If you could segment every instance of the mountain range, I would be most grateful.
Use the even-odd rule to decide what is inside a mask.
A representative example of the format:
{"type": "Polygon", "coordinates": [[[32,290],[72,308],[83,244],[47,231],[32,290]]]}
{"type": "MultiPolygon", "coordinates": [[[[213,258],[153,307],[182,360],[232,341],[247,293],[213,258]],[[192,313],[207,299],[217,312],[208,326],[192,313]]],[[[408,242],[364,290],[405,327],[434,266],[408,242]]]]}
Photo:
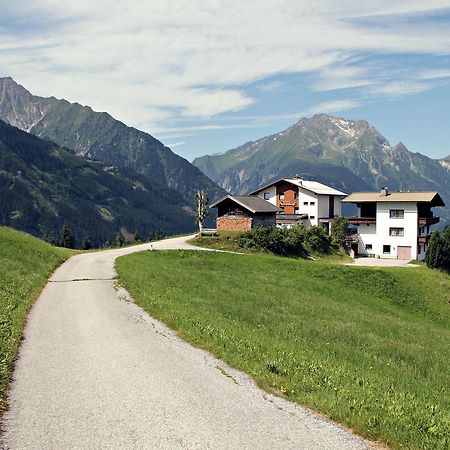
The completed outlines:
{"type": "MultiPolygon", "coordinates": [[[[447,205],[450,206],[450,156],[439,160],[432,159],[419,153],[412,153],[401,142],[393,147],[380,132],[365,120],[351,120],[322,114],[307,118],[303,118],[284,131],[250,142],[221,154],[203,156],[194,160],[193,164],[226,190],[236,194],[243,194],[251,191],[278,178],[300,175],[307,179],[313,179],[330,185],[345,192],[376,190],[386,186],[393,190],[418,190],[439,191],[447,205]]],[[[450,224],[450,212],[447,207],[437,212],[442,216],[442,225],[450,224]]]]}
{"type": "MultiPolygon", "coordinates": [[[[298,175],[323,182],[345,192],[374,190],[386,186],[393,190],[438,190],[446,203],[450,206],[450,155],[438,161],[409,151],[401,142],[393,147],[380,132],[365,120],[352,120],[321,114],[302,119],[284,131],[250,142],[221,154],[209,155],[198,158],[191,164],[149,134],[127,126],[107,113],[94,111],[89,107],[63,100],[35,96],[9,77],[0,79],[0,120],[16,128],[9,127],[3,122],[0,127],[0,193],[2,201],[0,223],[29,231],[39,236],[55,232],[65,219],[73,223],[79,238],[87,235],[99,245],[120,229],[126,236],[137,230],[145,234],[159,230],[166,234],[189,231],[193,228],[194,190],[204,189],[212,201],[228,191],[235,194],[244,194],[276,179],[298,175]],[[85,209],[90,212],[83,218],[79,213],[85,209]]],[[[443,218],[441,225],[450,224],[450,210],[446,208],[438,212],[443,218]]]]}
{"type": "Polygon", "coordinates": [[[98,160],[117,167],[127,167],[181,193],[187,203],[193,206],[195,189],[203,189],[208,193],[210,200],[219,197],[225,192],[185,159],[177,155],[149,134],[126,125],[104,112],[95,112],[90,107],[54,98],[45,98],[33,95],[10,77],[0,78],[0,120],[39,137],[75,151],[76,155],[89,159],[98,160]]]}
{"type": "Polygon", "coordinates": [[[192,231],[194,227],[192,210],[180,193],[146,176],[124,167],[117,167],[97,161],[86,160],[77,156],[74,151],[44,140],[11,126],[0,120],[0,224],[26,231],[56,243],[64,222],[68,222],[72,229],[77,245],[81,245],[83,240],[89,240],[93,246],[99,246],[107,241],[112,242],[116,233],[120,232],[131,241],[136,231],[143,238],[159,233],[172,234],[192,231]]]}

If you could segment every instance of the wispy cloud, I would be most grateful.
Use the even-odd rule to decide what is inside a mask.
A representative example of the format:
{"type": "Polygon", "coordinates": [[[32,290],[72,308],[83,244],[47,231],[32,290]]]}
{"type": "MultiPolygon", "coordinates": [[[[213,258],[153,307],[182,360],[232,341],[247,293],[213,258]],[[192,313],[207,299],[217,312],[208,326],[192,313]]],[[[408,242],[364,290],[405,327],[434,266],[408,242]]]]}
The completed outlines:
{"type": "Polygon", "coordinates": [[[386,96],[391,97],[395,97],[417,93],[429,90],[433,87],[433,84],[414,81],[399,81],[397,82],[391,82],[387,83],[371,88],[368,92],[372,94],[386,96]]]}
{"type": "Polygon", "coordinates": [[[179,141],[177,142],[170,143],[166,143],[166,146],[170,148],[174,148],[185,145],[187,143],[184,141],[179,141]]]}
{"type": "Polygon", "coordinates": [[[263,83],[258,86],[259,90],[263,91],[264,92],[274,92],[278,91],[282,88],[283,84],[282,82],[278,81],[270,81],[272,82],[264,83],[263,83]]]}
{"type": "Polygon", "coordinates": [[[422,80],[434,80],[439,79],[450,78],[450,69],[437,69],[433,70],[427,70],[422,72],[418,74],[418,78],[422,80]]]}
{"type": "Polygon", "coordinates": [[[312,4],[307,0],[240,1],[236,0],[192,0],[111,2],[107,0],[64,2],[57,0],[23,0],[19,2],[2,2],[2,17],[0,21],[0,53],[3,75],[11,75],[36,94],[63,97],[107,111],[130,125],[146,122],[148,131],[168,129],[167,123],[188,118],[213,118],[245,110],[261,101],[261,97],[282,87],[275,78],[281,74],[307,74],[310,80],[303,88],[316,92],[350,90],[361,96],[352,100],[337,99],[310,109],[325,112],[350,109],[366,99],[363,89],[375,95],[398,96],[432,88],[434,80],[443,79],[445,71],[424,73],[415,79],[387,76],[385,67],[376,67],[360,55],[432,55],[437,59],[450,53],[450,27],[437,27],[432,15],[450,7],[450,0],[394,2],[386,0],[325,0],[312,4]],[[247,86],[255,84],[260,87],[250,95],[247,86]]]}

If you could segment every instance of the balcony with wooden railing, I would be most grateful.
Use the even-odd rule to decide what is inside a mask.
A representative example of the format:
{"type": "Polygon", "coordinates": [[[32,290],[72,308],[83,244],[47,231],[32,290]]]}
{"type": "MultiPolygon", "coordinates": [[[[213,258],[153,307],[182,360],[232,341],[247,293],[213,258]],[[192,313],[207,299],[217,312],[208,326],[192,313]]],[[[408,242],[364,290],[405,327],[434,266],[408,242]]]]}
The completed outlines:
{"type": "Polygon", "coordinates": [[[419,217],[418,222],[419,226],[428,226],[433,225],[439,223],[440,219],[439,217],[432,216],[430,217],[419,217]]]}
{"type": "Polygon", "coordinates": [[[376,224],[376,217],[349,217],[348,220],[349,220],[349,224],[356,225],[367,224],[365,225],[376,224]]]}
{"type": "Polygon", "coordinates": [[[425,235],[427,236],[419,236],[418,239],[418,243],[421,244],[428,244],[430,237],[430,235],[425,235]]]}

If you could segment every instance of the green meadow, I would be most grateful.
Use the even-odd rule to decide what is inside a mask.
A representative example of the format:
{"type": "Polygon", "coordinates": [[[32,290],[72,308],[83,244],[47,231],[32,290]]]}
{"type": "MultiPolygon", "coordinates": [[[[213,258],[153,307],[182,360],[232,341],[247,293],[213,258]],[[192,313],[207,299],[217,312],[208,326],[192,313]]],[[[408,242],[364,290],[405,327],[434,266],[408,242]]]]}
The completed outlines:
{"type": "Polygon", "coordinates": [[[0,411],[5,407],[6,388],[18,349],[22,331],[25,324],[28,310],[43,288],[53,270],[73,253],[68,250],[54,247],[27,234],[0,226],[0,411]]]}
{"type": "Polygon", "coordinates": [[[179,332],[180,336],[195,345],[211,352],[234,367],[250,374],[262,388],[321,412],[368,438],[396,448],[421,449],[448,449],[450,445],[450,276],[425,268],[364,268],[262,255],[239,255],[222,253],[174,251],[162,252],[157,251],[133,254],[119,259],[116,264],[120,280],[144,309],[179,332]]]}

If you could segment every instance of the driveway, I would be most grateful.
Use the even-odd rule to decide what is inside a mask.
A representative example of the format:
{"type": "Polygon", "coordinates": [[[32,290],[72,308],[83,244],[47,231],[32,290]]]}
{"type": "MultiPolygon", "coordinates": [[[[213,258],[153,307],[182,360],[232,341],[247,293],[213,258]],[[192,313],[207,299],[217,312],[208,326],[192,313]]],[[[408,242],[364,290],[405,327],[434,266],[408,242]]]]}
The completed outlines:
{"type": "Polygon", "coordinates": [[[420,266],[416,264],[410,264],[410,260],[392,259],[383,259],[364,257],[356,258],[352,262],[347,264],[348,265],[358,266],[375,267],[407,267],[411,268],[420,266]]]}
{"type": "Polygon", "coordinates": [[[118,256],[150,249],[199,249],[186,243],[186,238],[175,238],[149,244],[107,251],[88,253],[72,257],[55,272],[30,313],[12,382],[9,398],[9,409],[3,418],[4,446],[9,449],[145,449],[156,448],[243,449],[247,448],[294,449],[368,449],[368,443],[339,426],[308,410],[261,391],[246,375],[232,369],[206,352],[192,347],[180,339],[165,326],[148,315],[131,301],[126,292],[115,287],[114,261],[118,256]]]}

